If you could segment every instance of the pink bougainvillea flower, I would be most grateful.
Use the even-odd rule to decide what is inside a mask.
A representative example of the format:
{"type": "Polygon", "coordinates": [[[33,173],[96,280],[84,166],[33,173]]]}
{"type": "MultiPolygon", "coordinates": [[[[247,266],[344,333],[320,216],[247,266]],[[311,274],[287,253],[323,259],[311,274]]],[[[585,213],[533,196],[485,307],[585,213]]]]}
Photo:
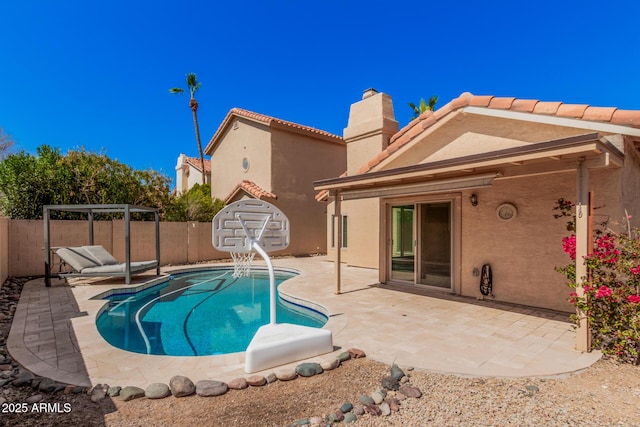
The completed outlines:
{"type": "Polygon", "coordinates": [[[575,260],[576,256],[576,235],[572,235],[568,237],[563,237],[562,242],[563,251],[569,255],[572,260],[575,260]]]}
{"type": "Polygon", "coordinates": [[[628,303],[635,304],[640,304],[640,295],[628,295],[626,299],[628,303]]]}
{"type": "Polygon", "coordinates": [[[602,298],[611,296],[613,292],[611,289],[606,286],[602,285],[598,290],[595,295],[596,298],[602,298]]]}
{"type": "Polygon", "coordinates": [[[630,269],[630,273],[634,275],[640,275],[640,265],[633,267],[630,269]]]}

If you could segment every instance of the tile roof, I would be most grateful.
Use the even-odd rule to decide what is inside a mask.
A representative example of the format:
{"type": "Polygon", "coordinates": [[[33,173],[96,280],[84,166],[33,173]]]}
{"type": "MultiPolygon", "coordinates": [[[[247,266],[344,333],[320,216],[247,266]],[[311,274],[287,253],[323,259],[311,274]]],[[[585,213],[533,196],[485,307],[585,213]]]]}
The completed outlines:
{"type": "MultiPolygon", "coordinates": [[[[329,195],[329,191],[327,190],[321,190],[316,194],[315,199],[318,201],[325,201],[327,200],[329,195]]],[[[345,171],[344,173],[339,176],[339,178],[342,178],[347,176],[347,172],[345,171]]]]}
{"type": "Polygon", "coordinates": [[[298,124],[273,117],[253,112],[239,108],[232,108],[227,114],[225,118],[220,125],[206,147],[205,152],[209,152],[217,143],[225,128],[232,123],[234,116],[244,117],[264,123],[270,126],[280,126],[293,129],[332,141],[337,143],[344,144],[344,140],[341,136],[335,135],[325,131],[311,127],[298,124]]]}
{"type": "Polygon", "coordinates": [[[276,195],[267,191],[263,189],[252,181],[248,180],[243,180],[237,184],[225,198],[224,201],[227,202],[239,191],[244,191],[253,197],[260,200],[265,199],[277,199],[276,195]]]}
{"type": "MultiPolygon", "coordinates": [[[[201,165],[200,158],[198,157],[189,157],[185,156],[184,158],[185,162],[200,171],[201,169],[201,165]]],[[[211,173],[211,164],[210,160],[206,159],[204,159],[205,174],[206,173],[211,173]]]]}
{"type": "Polygon", "coordinates": [[[360,174],[368,172],[394,152],[412,140],[423,131],[436,123],[451,112],[468,106],[528,113],[600,122],[636,128],[640,128],[640,110],[621,110],[614,107],[596,107],[583,104],[565,104],[561,102],[546,102],[535,100],[519,99],[511,97],[479,96],[466,92],[435,111],[426,111],[397,132],[390,140],[390,145],[371,160],[356,173],[360,174]]]}

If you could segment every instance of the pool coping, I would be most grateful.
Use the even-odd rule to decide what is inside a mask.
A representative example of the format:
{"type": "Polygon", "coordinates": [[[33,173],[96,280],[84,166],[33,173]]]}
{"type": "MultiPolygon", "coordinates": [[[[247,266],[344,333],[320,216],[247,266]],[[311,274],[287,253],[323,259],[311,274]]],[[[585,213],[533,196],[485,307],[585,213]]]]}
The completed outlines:
{"type": "MultiPolygon", "coordinates": [[[[333,291],[333,264],[323,257],[278,259],[274,263],[277,267],[294,268],[302,273],[280,284],[280,293],[296,301],[312,302],[327,311],[329,319],[324,327],[333,333],[334,352],[304,360],[321,362],[350,347],[362,348],[373,360],[465,376],[530,377],[564,375],[585,369],[600,358],[599,352],[581,353],[574,349],[575,335],[565,313],[510,306],[489,301],[478,302],[435,295],[417,295],[377,284],[377,270],[343,266],[343,293],[337,296],[333,291]]],[[[12,357],[32,372],[61,382],[80,385],[104,384],[145,387],[154,382],[168,383],[173,375],[184,375],[194,380],[211,379],[226,381],[244,375],[244,352],[210,356],[170,356],[142,355],[114,348],[101,337],[95,326],[96,315],[106,302],[91,298],[121,285],[94,283],[90,285],[72,287],[59,284],[45,289],[42,278],[26,283],[15,314],[7,346],[12,357]]],[[[184,266],[163,268],[163,274],[184,270],[184,266]]],[[[223,263],[199,265],[195,268],[221,267],[223,263]]],[[[281,367],[257,373],[265,375],[281,367]]],[[[297,366],[298,361],[283,367],[297,366]]]]}

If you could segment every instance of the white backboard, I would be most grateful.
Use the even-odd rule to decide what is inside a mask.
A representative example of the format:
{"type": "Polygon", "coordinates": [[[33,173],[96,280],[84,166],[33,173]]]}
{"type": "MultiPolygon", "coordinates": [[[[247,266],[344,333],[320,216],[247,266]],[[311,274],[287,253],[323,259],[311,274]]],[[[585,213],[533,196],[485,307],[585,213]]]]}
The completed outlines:
{"type": "Polygon", "coordinates": [[[284,249],[289,246],[289,221],[282,211],[267,202],[256,199],[247,199],[231,203],[217,213],[212,222],[212,244],[218,250],[228,252],[251,252],[252,241],[257,241],[261,248],[268,252],[284,249]]]}

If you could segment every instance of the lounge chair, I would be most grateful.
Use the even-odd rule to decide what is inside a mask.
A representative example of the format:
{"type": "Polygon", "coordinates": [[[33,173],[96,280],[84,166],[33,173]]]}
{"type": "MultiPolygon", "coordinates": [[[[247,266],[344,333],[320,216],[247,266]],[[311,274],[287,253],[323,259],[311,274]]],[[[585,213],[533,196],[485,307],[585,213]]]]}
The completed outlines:
{"type": "MultiPolygon", "coordinates": [[[[127,264],[118,262],[109,252],[99,245],[91,246],[67,247],[58,249],[56,253],[60,259],[73,268],[76,272],[64,273],[59,273],[61,277],[71,276],[76,277],[95,277],[118,276],[127,276],[127,264]]],[[[157,260],[147,261],[130,262],[130,274],[140,273],[158,267],[157,260]]]]}

